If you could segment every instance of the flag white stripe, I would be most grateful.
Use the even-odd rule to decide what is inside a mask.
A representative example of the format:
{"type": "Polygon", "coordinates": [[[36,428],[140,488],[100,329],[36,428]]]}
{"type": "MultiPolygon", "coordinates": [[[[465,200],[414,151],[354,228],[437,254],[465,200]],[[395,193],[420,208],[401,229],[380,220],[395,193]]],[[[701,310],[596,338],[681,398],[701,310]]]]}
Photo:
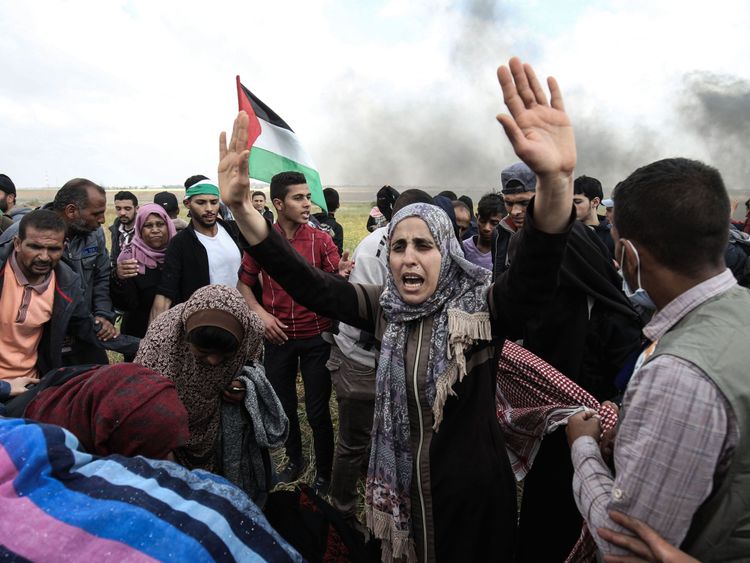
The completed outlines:
{"type": "Polygon", "coordinates": [[[307,154],[294,133],[286,129],[281,128],[261,119],[258,119],[261,127],[261,133],[252,146],[264,149],[287,158],[307,167],[317,170],[312,158],[307,154]]]}

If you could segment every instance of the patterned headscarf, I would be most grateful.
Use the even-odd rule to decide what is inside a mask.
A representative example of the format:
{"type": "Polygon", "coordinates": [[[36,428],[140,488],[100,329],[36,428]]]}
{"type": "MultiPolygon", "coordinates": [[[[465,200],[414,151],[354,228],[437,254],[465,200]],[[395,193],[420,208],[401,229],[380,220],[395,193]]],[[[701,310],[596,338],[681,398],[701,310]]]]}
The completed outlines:
{"type": "Polygon", "coordinates": [[[257,359],[260,355],[263,339],[264,326],[257,314],[250,312],[243,297],[236,289],[218,285],[210,285],[197,290],[187,302],[178,305],[162,314],[153,321],[141,343],[134,361],[163,374],[174,382],[181,400],[187,409],[190,432],[190,439],[186,447],[179,449],[176,453],[177,461],[190,468],[214,470],[220,426],[222,393],[249,359],[257,359]],[[233,358],[217,366],[199,363],[190,351],[185,326],[187,320],[194,312],[211,309],[227,312],[236,318],[244,329],[244,337],[233,358]]]}
{"type": "Polygon", "coordinates": [[[150,203],[140,207],[136,217],[134,233],[132,240],[124,246],[117,259],[118,262],[131,259],[138,259],[138,273],[144,275],[146,268],[153,269],[164,262],[167,245],[160,249],[155,249],[149,246],[144,240],[141,235],[144,224],[151,213],[157,215],[163,219],[167,227],[168,231],[167,244],[169,243],[176,234],[176,229],[171,219],[163,207],[157,204],[150,203]]]}
{"type": "Polygon", "coordinates": [[[383,540],[383,561],[404,556],[411,561],[416,557],[411,532],[410,488],[412,476],[412,461],[404,357],[406,340],[410,331],[415,330],[421,320],[433,317],[433,328],[429,340],[430,351],[426,368],[427,397],[432,407],[437,431],[447,396],[453,394],[452,386],[466,375],[464,350],[479,340],[491,340],[487,295],[491,275],[487,270],[466,261],[447,214],[435,205],[419,203],[406,206],[394,216],[389,228],[389,237],[400,222],[409,217],[418,217],[426,223],[442,256],[436,291],[422,303],[411,306],[402,300],[390,271],[380,301],[387,322],[377,371],[375,412],[372,434],[372,446],[366,486],[366,509],[368,525],[377,537],[383,540]]]}

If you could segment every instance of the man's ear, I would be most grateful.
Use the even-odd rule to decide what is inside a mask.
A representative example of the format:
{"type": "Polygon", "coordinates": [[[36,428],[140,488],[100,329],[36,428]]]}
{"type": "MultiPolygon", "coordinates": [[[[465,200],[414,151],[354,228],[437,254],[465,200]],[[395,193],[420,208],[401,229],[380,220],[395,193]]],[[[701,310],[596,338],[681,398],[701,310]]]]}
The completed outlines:
{"type": "Polygon", "coordinates": [[[13,236],[13,243],[14,249],[17,253],[20,249],[22,241],[18,235],[13,236]]]}
{"type": "Polygon", "coordinates": [[[185,208],[189,210],[190,208],[189,202],[190,202],[189,198],[185,198],[184,200],[183,198],[183,204],[185,208]]]}
{"type": "Polygon", "coordinates": [[[9,206],[14,206],[16,203],[16,194],[9,194],[6,196],[6,200],[8,200],[9,206]],[[9,200],[9,198],[12,198],[12,200],[9,200]]]}
{"type": "Polygon", "coordinates": [[[63,214],[66,219],[70,222],[74,220],[79,213],[79,209],[76,204],[70,203],[65,206],[63,210],[63,214]]]}
{"type": "Polygon", "coordinates": [[[601,204],[601,199],[598,197],[596,197],[591,200],[591,202],[592,208],[597,209],[601,204]]]}
{"type": "Polygon", "coordinates": [[[273,198],[272,203],[277,212],[281,210],[282,209],[284,204],[282,200],[278,198],[273,198]]]}

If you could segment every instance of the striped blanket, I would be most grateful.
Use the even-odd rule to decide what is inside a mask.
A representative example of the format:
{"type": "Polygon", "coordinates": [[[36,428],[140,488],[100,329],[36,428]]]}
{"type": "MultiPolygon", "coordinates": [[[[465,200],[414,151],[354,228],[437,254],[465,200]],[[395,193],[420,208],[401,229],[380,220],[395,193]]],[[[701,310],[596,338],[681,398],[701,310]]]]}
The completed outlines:
{"type": "Polygon", "coordinates": [[[172,462],[118,456],[96,457],[82,452],[74,435],[59,427],[18,419],[0,418],[0,559],[47,561],[264,561],[299,561],[303,560],[270,526],[261,512],[242,491],[222,478],[203,471],[189,471],[172,462]]]}

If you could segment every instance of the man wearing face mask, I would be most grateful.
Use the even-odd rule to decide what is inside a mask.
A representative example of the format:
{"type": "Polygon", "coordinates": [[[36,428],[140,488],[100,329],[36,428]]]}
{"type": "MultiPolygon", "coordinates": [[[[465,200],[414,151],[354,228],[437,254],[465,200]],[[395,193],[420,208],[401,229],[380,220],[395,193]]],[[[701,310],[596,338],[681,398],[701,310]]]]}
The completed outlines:
{"type": "MultiPolygon", "coordinates": [[[[745,560],[750,552],[750,436],[750,382],[745,354],[750,337],[750,294],[738,285],[723,261],[727,242],[726,223],[730,210],[729,200],[718,170],[688,159],[665,159],[636,170],[616,188],[613,232],[627,292],[643,303],[653,305],[657,312],[642,331],[651,343],[640,356],[625,393],[613,454],[618,473],[614,476],[599,454],[600,421],[583,412],[569,420],[568,434],[575,471],[573,487],[577,503],[590,529],[607,528],[623,530],[609,518],[612,509],[644,521],[671,544],[679,547],[697,559],[717,561],[745,560]],[[665,222],[663,212],[669,209],[675,209],[665,222]]],[[[599,550],[606,554],[624,554],[623,550],[595,535],[599,550]]]]}

